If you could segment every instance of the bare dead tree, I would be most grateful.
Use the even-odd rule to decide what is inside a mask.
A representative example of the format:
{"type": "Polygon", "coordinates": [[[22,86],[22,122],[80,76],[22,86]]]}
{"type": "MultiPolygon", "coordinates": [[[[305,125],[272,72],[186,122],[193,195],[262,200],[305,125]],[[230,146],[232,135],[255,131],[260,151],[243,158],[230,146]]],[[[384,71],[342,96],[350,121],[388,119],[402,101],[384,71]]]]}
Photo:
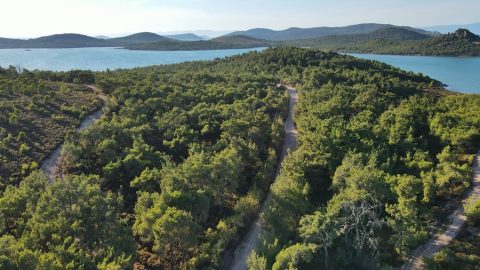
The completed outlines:
{"type": "Polygon", "coordinates": [[[25,70],[24,67],[19,64],[18,63],[15,67],[16,70],[18,74],[22,74],[24,71],[25,70]]]}
{"type": "Polygon", "coordinates": [[[381,213],[383,205],[379,202],[374,200],[363,200],[359,202],[347,202],[343,204],[343,209],[344,215],[339,220],[339,227],[348,242],[348,237],[353,237],[354,248],[358,250],[364,249],[368,249],[376,253],[378,249],[379,239],[376,235],[377,231],[386,223],[385,219],[381,218],[381,213]]]}

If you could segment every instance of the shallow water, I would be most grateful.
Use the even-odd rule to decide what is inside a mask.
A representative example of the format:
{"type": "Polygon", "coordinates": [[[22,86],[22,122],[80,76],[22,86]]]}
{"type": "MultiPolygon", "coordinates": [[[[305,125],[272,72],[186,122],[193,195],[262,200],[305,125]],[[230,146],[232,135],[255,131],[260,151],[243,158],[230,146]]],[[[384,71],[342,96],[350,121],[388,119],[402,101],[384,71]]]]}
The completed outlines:
{"type": "Polygon", "coordinates": [[[361,58],[380,61],[405,70],[422,73],[447,85],[448,89],[455,91],[467,93],[480,93],[480,57],[441,57],[419,56],[378,55],[370,54],[350,54],[350,55],[361,58]]]}
{"type": "Polygon", "coordinates": [[[116,48],[70,48],[68,49],[0,49],[0,66],[5,67],[10,65],[23,67],[29,70],[39,69],[41,70],[64,71],[75,69],[87,69],[97,71],[103,71],[107,69],[130,68],[164,64],[171,64],[189,61],[207,60],[240,54],[254,50],[262,50],[260,49],[241,49],[219,50],[187,51],[134,51],[116,48]]]}

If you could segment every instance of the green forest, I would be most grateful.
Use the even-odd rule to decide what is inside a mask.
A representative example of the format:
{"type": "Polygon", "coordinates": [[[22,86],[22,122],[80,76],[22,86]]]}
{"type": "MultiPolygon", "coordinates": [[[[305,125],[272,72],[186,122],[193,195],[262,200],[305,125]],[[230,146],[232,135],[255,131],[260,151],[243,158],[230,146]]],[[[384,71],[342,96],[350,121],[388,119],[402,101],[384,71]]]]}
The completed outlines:
{"type": "Polygon", "coordinates": [[[466,29],[458,29],[456,32],[442,35],[434,36],[423,34],[413,31],[396,27],[391,27],[378,30],[371,33],[362,34],[340,35],[300,40],[286,41],[282,43],[292,46],[298,46],[315,48],[325,50],[331,50],[341,52],[369,53],[380,54],[407,55],[444,56],[480,56],[480,37],[472,33],[466,29]]]}
{"type": "Polygon", "coordinates": [[[155,42],[139,44],[134,44],[126,46],[125,48],[131,50],[139,50],[162,51],[196,50],[213,50],[234,49],[253,48],[268,47],[272,46],[272,43],[268,41],[246,36],[225,36],[214,38],[210,40],[188,41],[167,40],[155,42]]]}
{"type": "MultiPolygon", "coordinates": [[[[377,63],[364,63],[343,57],[305,68],[301,80],[296,82],[300,95],[295,117],[300,135],[299,149],[284,162],[281,175],[272,186],[272,199],[265,217],[267,228],[262,244],[250,258],[250,269],[347,269],[381,269],[401,265],[403,259],[416,247],[429,238],[430,229],[449,216],[442,204],[460,195],[471,185],[471,163],[479,145],[480,96],[452,94],[430,89],[435,82],[428,79],[388,68],[377,63]],[[340,66],[329,72],[332,62],[340,66]]],[[[472,210],[478,215],[479,207],[472,210]]]]}
{"type": "Polygon", "coordinates": [[[33,73],[28,71],[12,67],[4,69],[0,68],[0,190],[4,190],[8,184],[18,184],[20,180],[39,167],[39,162],[45,158],[47,154],[53,151],[57,145],[63,141],[65,135],[75,127],[89,113],[100,107],[100,102],[91,89],[81,83],[94,83],[94,75],[88,72],[76,71],[65,73],[58,73],[54,75],[46,72],[33,73]]]}
{"type": "MultiPolygon", "coordinates": [[[[101,72],[75,71],[62,73],[20,70],[14,68],[0,69],[0,170],[0,269],[220,269],[226,254],[234,249],[255,219],[267,194],[273,195],[264,217],[267,232],[249,260],[249,269],[383,269],[400,265],[410,251],[428,238],[447,215],[445,203],[462,195],[471,184],[471,163],[480,143],[480,96],[446,92],[438,81],[377,62],[317,50],[283,47],[210,61],[101,72]],[[294,117],[299,133],[299,146],[282,164],[280,176],[273,182],[284,135],[283,122],[287,115],[289,98],[287,89],[281,85],[294,85],[300,94],[294,117]],[[64,139],[62,177],[50,182],[38,168],[42,160],[64,139]],[[89,86],[95,84],[109,97],[102,119],[81,133],[74,130],[82,118],[103,106],[101,101],[89,86]]],[[[475,266],[472,256],[465,258],[462,244],[456,244],[427,263],[433,269],[444,269],[452,259],[475,266]]],[[[475,227],[480,219],[480,208],[473,203],[468,208],[470,226],[475,227]]],[[[468,243],[471,254],[476,247],[474,236],[466,235],[458,240],[468,243]]]]}

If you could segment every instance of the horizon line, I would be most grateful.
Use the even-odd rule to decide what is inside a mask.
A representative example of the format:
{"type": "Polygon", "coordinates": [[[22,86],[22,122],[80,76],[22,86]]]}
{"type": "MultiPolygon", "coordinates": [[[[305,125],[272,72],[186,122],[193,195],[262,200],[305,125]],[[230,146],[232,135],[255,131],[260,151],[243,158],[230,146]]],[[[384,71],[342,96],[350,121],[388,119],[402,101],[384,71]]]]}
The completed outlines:
{"type": "Polygon", "coordinates": [[[98,34],[91,34],[79,32],[69,32],[45,34],[33,37],[33,36],[25,37],[27,36],[6,36],[0,35],[0,38],[15,39],[33,39],[55,35],[74,34],[82,35],[92,37],[97,37],[102,36],[106,37],[111,38],[121,37],[139,33],[152,33],[160,35],[171,35],[190,34],[194,34],[200,36],[206,36],[211,38],[223,35],[234,32],[245,31],[256,29],[263,29],[277,31],[281,31],[290,29],[294,28],[303,29],[319,28],[324,27],[330,28],[341,27],[345,27],[357,25],[370,24],[382,24],[395,26],[402,27],[410,27],[425,30],[425,28],[459,26],[471,25],[480,24],[480,20],[479,22],[461,23],[446,24],[438,25],[420,26],[402,25],[398,25],[390,23],[374,22],[358,23],[354,24],[340,25],[326,25],[309,27],[295,26],[291,26],[287,28],[278,28],[260,27],[248,28],[232,30],[217,30],[207,29],[185,30],[159,31],[142,31],[132,32],[116,33],[104,34],[106,33],[98,34]],[[225,33],[220,35],[214,35],[212,36],[204,34],[197,34],[200,32],[225,33]]]}

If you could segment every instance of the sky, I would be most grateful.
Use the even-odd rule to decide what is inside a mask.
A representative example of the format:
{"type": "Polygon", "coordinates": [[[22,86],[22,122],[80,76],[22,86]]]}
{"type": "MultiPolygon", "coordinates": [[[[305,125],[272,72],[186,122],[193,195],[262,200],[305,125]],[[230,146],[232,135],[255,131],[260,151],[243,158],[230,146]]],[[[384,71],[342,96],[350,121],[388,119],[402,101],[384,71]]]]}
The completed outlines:
{"type": "Polygon", "coordinates": [[[480,0],[305,0],[129,0],[0,0],[0,37],[35,37],[59,33],[77,33],[89,35],[117,35],[144,31],[157,32],[186,32],[196,30],[242,30],[259,27],[279,30],[292,27],[339,26],[370,22],[415,26],[425,26],[470,23],[480,21],[480,0]]]}

